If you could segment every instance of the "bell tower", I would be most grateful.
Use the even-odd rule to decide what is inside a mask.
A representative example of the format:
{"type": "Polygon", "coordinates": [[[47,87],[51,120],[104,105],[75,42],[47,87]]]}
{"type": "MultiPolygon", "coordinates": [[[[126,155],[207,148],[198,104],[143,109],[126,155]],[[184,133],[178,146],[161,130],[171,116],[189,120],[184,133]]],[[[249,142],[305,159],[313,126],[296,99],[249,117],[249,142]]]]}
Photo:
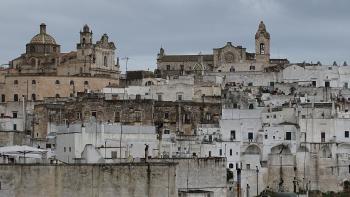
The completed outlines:
{"type": "Polygon", "coordinates": [[[262,20],[259,25],[259,27],[255,35],[255,48],[256,58],[256,62],[265,63],[269,63],[270,57],[270,34],[267,32],[265,24],[264,24],[262,20]]]}
{"type": "Polygon", "coordinates": [[[83,29],[84,30],[80,31],[80,41],[77,45],[77,53],[78,59],[85,60],[87,60],[86,61],[91,59],[92,49],[93,48],[92,37],[93,34],[88,25],[84,25],[83,29]]]}

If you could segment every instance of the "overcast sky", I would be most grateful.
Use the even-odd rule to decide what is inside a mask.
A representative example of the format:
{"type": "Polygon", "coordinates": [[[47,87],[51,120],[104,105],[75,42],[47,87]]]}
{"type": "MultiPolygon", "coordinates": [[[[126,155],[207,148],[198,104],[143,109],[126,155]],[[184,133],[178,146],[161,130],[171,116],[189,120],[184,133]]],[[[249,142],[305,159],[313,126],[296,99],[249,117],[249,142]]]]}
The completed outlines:
{"type": "MultiPolygon", "coordinates": [[[[55,0],[1,0],[0,5],[0,64],[6,63],[25,51],[25,45],[39,30],[39,25],[43,22],[47,24],[47,32],[52,35],[61,46],[61,51],[66,52],[74,50],[79,39],[79,32],[85,23],[92,28],[95,42],[103,33],[107,33],[109,37],[117,45],[117,55],[121,57],[130,56],[129,65],[130,70],[147,69],[153,70],[156,66],[156,55],[162,45],[167,54],[185,54],[212,53],[213,48],[221,47],[230,40],[235,46],[240,45],[247,48],[247,52],[254,52],[254,36],[260,20],[264,21],[271,36],[271,58],[282,58],[286,57],[293,62],[311,61],[315,62],[320,61],[324,64],[330,64],[335,60],[339,63],[346,61],[350,64],[350,0],[344,0],[123,0],[55,0]]],[[[124,69],[125,61],[120,61],[124,69]]]]}

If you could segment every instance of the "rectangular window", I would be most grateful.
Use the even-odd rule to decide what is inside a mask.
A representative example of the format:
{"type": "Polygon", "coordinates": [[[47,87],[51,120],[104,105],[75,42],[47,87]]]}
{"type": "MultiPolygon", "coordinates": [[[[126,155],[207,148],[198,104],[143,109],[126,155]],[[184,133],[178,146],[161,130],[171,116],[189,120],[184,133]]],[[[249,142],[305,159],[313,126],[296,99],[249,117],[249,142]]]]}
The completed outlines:
{"type": "Polygon", "coordinates": [[[321,142],[325,142],[325,132],[321,132],[321,142]]]}
{"type": "Polygon", "coordinates": [[[18,117],[17,111],[12,112],[13,116],[11,117],[16,118],[18,117]]]}
{"type": "Polygon", "coordinates": [[[170,130],[169,129],[165,129],[164,132],[164,134],[170,134],[170,130]]]}
{"type": "Polygon", "coordinates": [[[230,140],[232,141],[236,139],[236,135],[235,130],[231,130],[230,140]]]}
{"type": "Polygon", "coordinates": [[[114,115],[114,122],[120,122],[120,112],[115,112],[114,115]]]}
{"type": "Polygon", "coordinates": [[[1,96],[1,102],[5,102],[5,95],[3,93],[1,96]]]}
{"type": "Polygon", "coordinates": [[[136,100],[141,100],[141,95],[140,94],[136,94],[136,100]]]}
{"type": "Polygon", "coordinates": [[[208,152],[209,156],[210,158],[211,156],[211,151],[208,152]]]}
{"type": "Polygon", "coordinates": [[[250,164],[246,164],[246,169],[249,170],[250,170],[250,164]]]}
{"type": "Polygon", "coordinates": [[[291,132],[286,132],[286,140],[291,140],[291,132]]]}
{"type": "Polygon", "coordinates": [[[253,84],[254,83],[250,82],[249,81],[248,86],[253,86],[253,84]]]}
{"type": "Polygon", "coordinates": [[[158,94],[158,101],[162,101],[162,95],[160,94],[158,94]]]}
{"type": "Polygon", "coordinates": [[[265,138],[266,139],[268,139],[268,135],[266,133],[265,138]]]}
{"type": "Polygon", "coordinates": [[[349,131],[345,131],[344,134],[345,134],[345,138],[349,138],[349,131]]]}
{"type": "Polygon", "coordinates": [[[253,140],[253,133],[251,132],[248,133],[248,138],[250,141],[253,140]]]}
{"type": "Polygon", "coordinates": [[[231,157],[233,153],[232,149],[231,148],[229,152],[231,153],[229,153],[231,157]]]}
{"type": "Polygon", "coordinates": [[[222,149],[219,149],[219,155],[222,156],[222,149]]]}
{"type": "Polygon", "coordinates": [[[164,115],[164,119],[168,119],[169,117],[169,112],[165,112],[164,115]]]}
{"type": "Polygon", "coordinates": [[[77,120],[80,120],[81,118],[81,113],[79,112],[77,112],[76,115],[77,120]]]}
{"type": "Polygon", "coordinates": [[[13,130],[16,131],[17,131],[17,125],[15,124],[13,124],[13,130]]]}
{"type": "Polygon", "coordinates": [[[270,82],[270,86],[274,87],[272,86],[274,86],[274,82],[270,82]]]}
{"type": "Polygon", "coordinates": [[[312,81],[312,86],[315,87],[316,87],[317,82],[316,81],[312,81]]]}
{"type": "Polygon", "coordinates": [[[183,95],[178,95],[178,96],[177,100],[180,101],[183,99],[182,96],[183,95]]]}
{"type": "Polygon", "coordinates": [[[141,122],[141,116],[142,118],[141,113],[142,112],[138,111],[136,112],[135,113],[135,121],[137,122],[141,122]]]}
{"type": "Polygon", "coordinates": [[[170,65],[166,65],[166,70],[170,70],[170,65]]]}
{"type": "Polygon", "coordinates": [[[328,81],[325,82],[325,87],[330,87],[330,82],[328,81]]]}
{"type": "Polygon", "coordinates": [[[91,116],[97,118],[97,112],[96,111],[92,111],[91,114],[91,116]]]}

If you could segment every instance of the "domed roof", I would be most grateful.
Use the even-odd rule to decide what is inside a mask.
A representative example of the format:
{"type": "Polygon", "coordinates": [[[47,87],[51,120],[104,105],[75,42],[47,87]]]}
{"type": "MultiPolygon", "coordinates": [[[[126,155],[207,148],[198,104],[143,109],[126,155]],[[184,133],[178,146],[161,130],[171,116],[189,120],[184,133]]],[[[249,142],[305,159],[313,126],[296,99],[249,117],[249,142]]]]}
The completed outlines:
{"type": "Polygon", "coordinates": [[[56,45],[56,42],[54,38],[48,34],[46,32],[46,26],[43,22],[40,26],[40,33],[36,35],[31,39],[30,44],[52,44],[56,45]]]}

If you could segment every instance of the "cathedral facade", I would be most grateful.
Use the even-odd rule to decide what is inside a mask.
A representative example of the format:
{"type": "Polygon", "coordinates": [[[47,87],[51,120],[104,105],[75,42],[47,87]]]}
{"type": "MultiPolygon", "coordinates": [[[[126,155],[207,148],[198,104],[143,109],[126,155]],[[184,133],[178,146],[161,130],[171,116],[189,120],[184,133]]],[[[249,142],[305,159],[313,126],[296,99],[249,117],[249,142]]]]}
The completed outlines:
{"type": "Polygon", "coordinates": [[[42,100],[47,97],[72,97],[78,92],[82,92],[97,91],[107,86],[115,86],[119,84],[119,68],[118,61],[115,63],[116,53],[116,47],[114,43],[109,40],[107,34],[102,35],[101,39],[94,43],[93,40],[93,34],[89,27],[85,25],[80,33],[80,39],[77,45],[77,50],[66,53],[62,53],[59,45],[53,37],[47,33],[45,24],[41,24],[39,33],[32,38],[28,44],[26,44],[26,52],[10,62],[10,66],[6,72],[2,72],[2,90],[0,90],[1,98],[1,102],[14,101],[19,101],[24,98],[30,101],[42,100]]]}
{"type": "Polygon", "coordinates": [[[266,28],[265,24],[261,21],[255,36],[255,53],[246,52],[246,49],[241,46],[234,46],[231,42],[227,42],[227,44],[220,48],[214,48],[212,54],[186,55],[167,55],[163,48],[160,49],[157,60],[157,75],[163,77],[170,77],[191,74],[203,74],[209,72],[238,72],[253,71],[264,72],[270,67],[279,64],[285,64],[289,63],[287,59],[270,59],[270,35],[266,28]]]}

